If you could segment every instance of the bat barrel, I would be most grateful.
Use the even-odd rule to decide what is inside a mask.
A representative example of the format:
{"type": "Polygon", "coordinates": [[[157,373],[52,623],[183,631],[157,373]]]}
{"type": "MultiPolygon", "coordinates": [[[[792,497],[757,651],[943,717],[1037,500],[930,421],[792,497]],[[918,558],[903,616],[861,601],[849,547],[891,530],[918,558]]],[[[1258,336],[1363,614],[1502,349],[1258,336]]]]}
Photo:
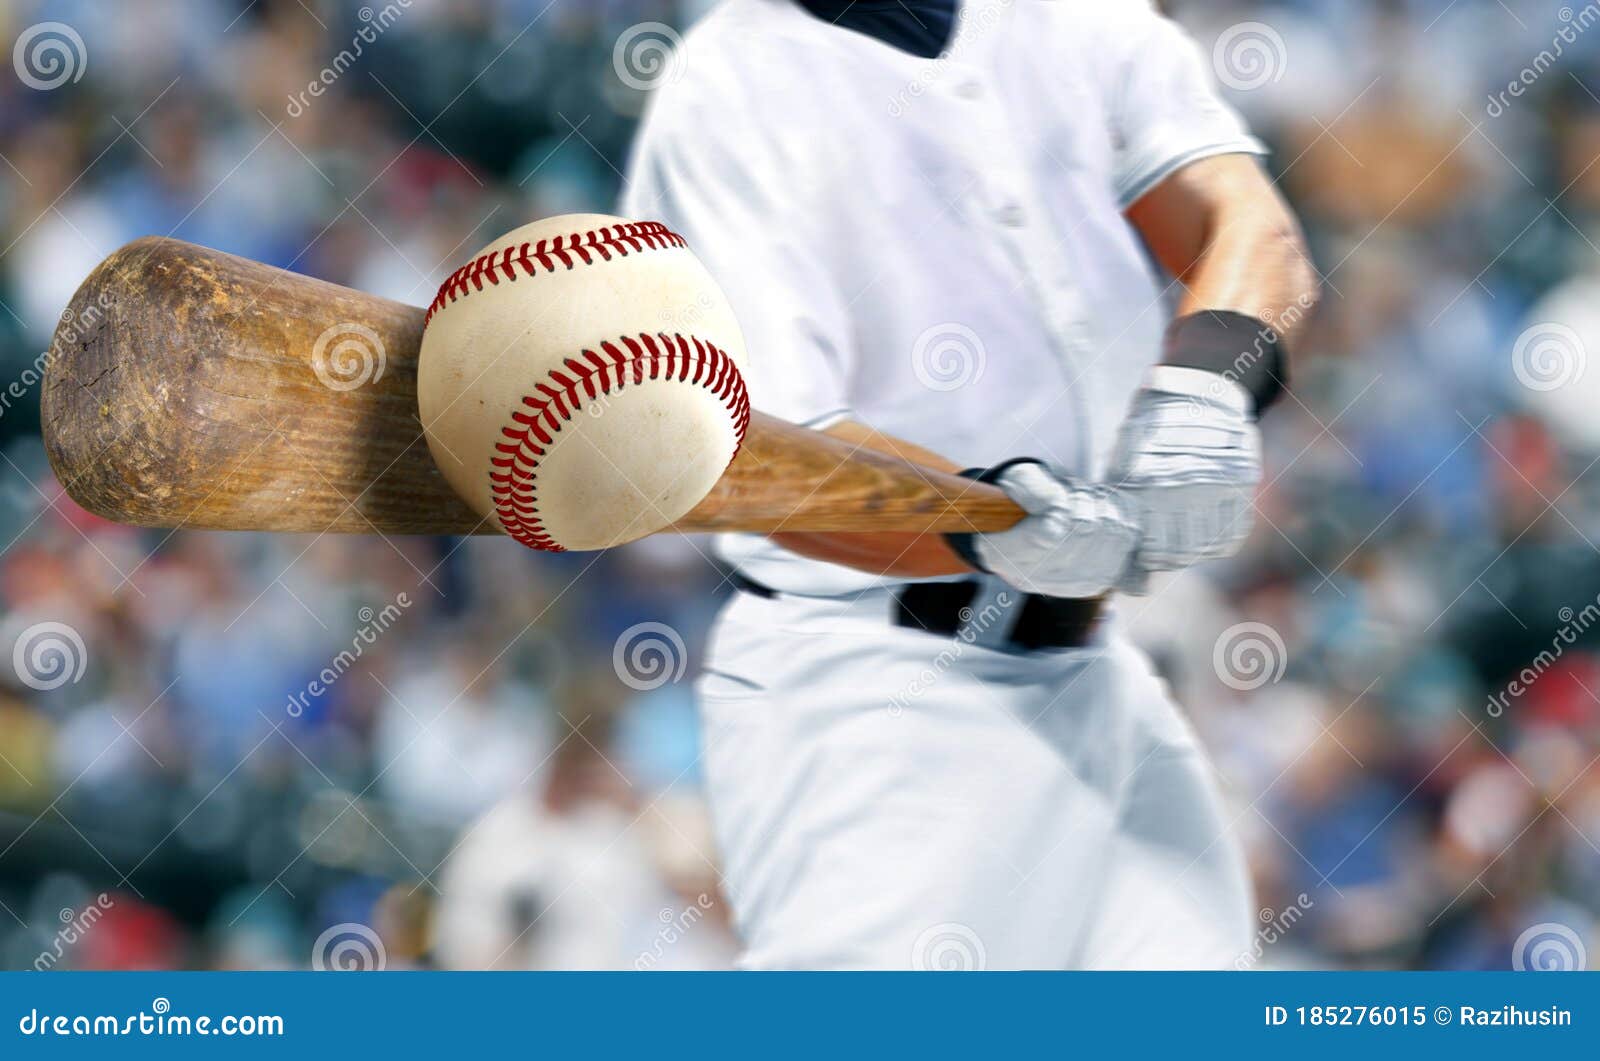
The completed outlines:
{"type": "Polygon", "coordinates": [[[449,489],[428,454],[416,413],[415,370],[423,316],[418,309],[175,240],[149,237],[124,246],[100,264],[75,293],[51,343],[41,398],[45,446],[56,474],[73,500],[107,519],[142,526],[321,532],[470,533],[482,523],[449,489]]]}

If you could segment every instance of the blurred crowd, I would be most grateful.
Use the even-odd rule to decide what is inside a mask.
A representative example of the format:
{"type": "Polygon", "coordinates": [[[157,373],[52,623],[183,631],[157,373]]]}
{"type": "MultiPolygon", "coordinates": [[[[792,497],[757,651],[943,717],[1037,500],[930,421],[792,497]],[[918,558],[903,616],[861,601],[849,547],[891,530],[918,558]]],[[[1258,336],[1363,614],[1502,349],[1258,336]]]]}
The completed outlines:
{"type": "MultiPolygon", "coordinates": [[[[537,556],[507,542],[152,532],[110,525],[73,506],[52,478],[38,436],[36,364],[74,288],[100,258],[135,236],[169,234],[419,305],[482,242],[538,215],[610,209],[649,84],[616,50],[646,22],[684,28],[709,4],[639,0],[395,0],[391,4],[61,0],[0,8],[7,50],[35,25],[59,21],[81,37],[79,79],[41,90],[0,69],[0,381],[28,391],[0,407],[0,648],[16,647],[0,678],[0,967],[21,968],[404,966],[721,968],[735,950],[698,783],[692,679],[705,629],[727,587],[697,541],[664,538],[602,555],[537,556]],[[360,52],[325,91],[306,92],[356,40],[360,52]]],[[[1456,0],[1189,1],[1164,5],[1192,30],[1233,100],[1275,152],[1268,163],[1305,222],[1326,293],[1297,358],[1293,395],[1266,419],[1268,473],[1255,534],[1242,557],[1158,584],[1119,612],[1173,685],[1216,759],[1259,891],[1263,940],[1240,966],[1511,968],[1530,929],[1600,954],[1600,474],[1600,366],[1600,173],[1600,9],[1456,0]]]]}

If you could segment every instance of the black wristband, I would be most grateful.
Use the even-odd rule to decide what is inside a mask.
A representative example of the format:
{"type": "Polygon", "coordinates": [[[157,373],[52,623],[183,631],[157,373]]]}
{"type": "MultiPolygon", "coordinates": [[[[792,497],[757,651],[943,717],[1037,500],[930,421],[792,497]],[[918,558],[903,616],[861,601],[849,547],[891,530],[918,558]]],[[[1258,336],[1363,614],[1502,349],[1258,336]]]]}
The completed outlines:
{"type": "Polygon", "coordinates": [[[1279,332],[1271,323],[1248,315],[1229,311],[1202,311],[1174,320],[1167,330],[1164,363],[1212,372],[1239,384],[1251,395],[1257,417],[1284,393],[1288,377],[1288,358],[1279,332]]]}
{"type": "MultiPolygon", "coordinates": [[[[969,532],[948,532],[944,536],[949,546],[963,561],[976,570],[991,573],[979,560],[976,550],[977,534],[969,532]]],[[[1010,459],[992,466],[966,469],[959,473],[962,477],[994,485],[1007,470],[1021,464],[1041,464],[1045,463],[1035,458],[1022,457],[1010,459]]]]}

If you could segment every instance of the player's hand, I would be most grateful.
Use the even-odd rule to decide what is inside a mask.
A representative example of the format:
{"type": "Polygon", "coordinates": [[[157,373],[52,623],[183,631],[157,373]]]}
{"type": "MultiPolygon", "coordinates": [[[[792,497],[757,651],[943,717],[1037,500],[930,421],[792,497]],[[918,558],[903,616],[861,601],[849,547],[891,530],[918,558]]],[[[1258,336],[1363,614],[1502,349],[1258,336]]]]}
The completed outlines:
{"type": "Polygon", "coordinates": [[[1262,474],[1260,433],[1251,416],[1252,399],[1244,389],[1221,374],[1160,364],[1151,370],[1134,400],[1115,447],[1106,481],[1128,493],[1142,531],[1135,564],[1140,571],[1176,570],[1200,561],[1233,555],[1247,538],[1253,522],[1253,496],[1262,474]]]}
{"type": "Polygon", "coordinates": [[[974,536],[973,551],[983,568],[1024,591],[1058,597],[1095,597],[1107,592],[1127,572],[1140,531],[1120,492],[1110,487],[1078,483],[1055,476],[1041,463],[1030,461],[1011,465],[994,481],[1030,515],[1007,531],[974,536]]]}

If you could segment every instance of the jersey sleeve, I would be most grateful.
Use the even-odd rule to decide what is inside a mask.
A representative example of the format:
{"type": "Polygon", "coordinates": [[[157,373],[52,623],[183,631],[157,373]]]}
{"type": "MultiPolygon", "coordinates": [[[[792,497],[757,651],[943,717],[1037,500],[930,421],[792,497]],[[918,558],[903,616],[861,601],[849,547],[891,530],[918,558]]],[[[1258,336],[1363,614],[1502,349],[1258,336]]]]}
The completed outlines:
{"type": "Polygon", "coordinates": [[[1201,158],[1232,153],[1266,154],[1266,147],[1248,131],[1242,119],[1217,93],[1209,63],[1194,40],[1176,24],[1142,3],[1129,3],[1110,29],[1108,53],[1117,63],[1107,79],[1116,153],[1114,176],[1119,203],[1127,207],[1175,171],[1201,158]]]}
{"type": "Polygon", "coordinates": [[[746,119],[735,105],[685,99],[681,83],[659,90],[635,144],[619,211],[633,220],[660,220],[682,236],[725,291],[743,332],[750,360],[746,376],[753,404],[763,411],[800,424],[821,428],[850,415],[847,387],[852,359],[847,307],[824,260],[815,211],[805,203],[767,130],[746,119]]]}

